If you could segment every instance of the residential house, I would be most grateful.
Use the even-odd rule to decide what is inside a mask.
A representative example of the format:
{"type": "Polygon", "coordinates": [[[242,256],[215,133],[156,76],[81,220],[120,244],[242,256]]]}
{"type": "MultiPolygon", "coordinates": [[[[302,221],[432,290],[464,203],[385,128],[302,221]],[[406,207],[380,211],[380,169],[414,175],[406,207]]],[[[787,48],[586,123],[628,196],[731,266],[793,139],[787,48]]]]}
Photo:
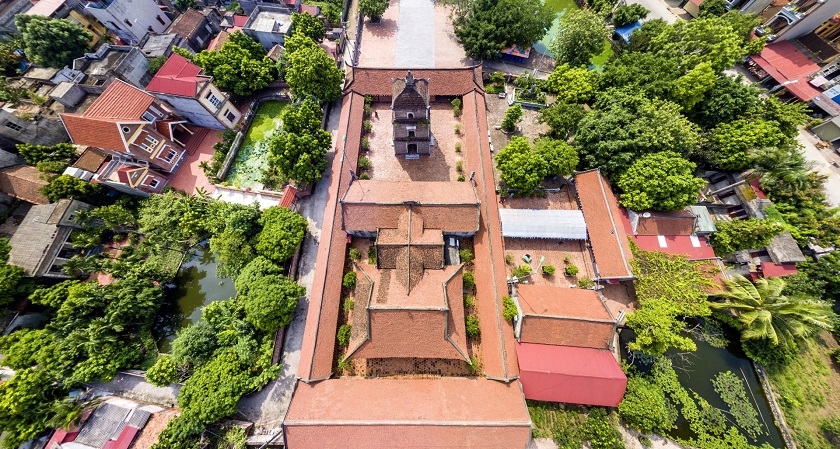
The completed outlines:
{"type": "Polygon", "coordinates": [[[89,13],[95,17],[112,32],[118,36],[121,40],[130,45],[137,45],[148,32],[164,33],[172,22],[155,0],[93,0],[85,3],[85,11],[89,13]]]}
{"type": "Polygon", "coordinates": [[[54,431],[45,447],[51,449],[101,449],[146,448],[152,445],[149,441],[156,442],[159,434],[163,427],[160,423],[164,423],[171,419],[172,412],[157,406],[137,403],[123,398],[106,398],[103,403],[96,408],[88,418],[83,418],[81,424],[74,429],[66,430],[59,428],[54,431]]]}
{"type": "Polygon", "coordinates": [[[242,113],[230,102],[229,95],[222,92],[212,82],[212,77],[201,75],[202,69],[185,58],[177,54],[173,54],[155,75],[146,88],[148,92],[172,106],[177,114],[195,125],[207,128],[221,130],[234,127],[239,121],[242,113]]]}
{"type": "Polygon", "coordinates": [[[0,36],[4,37],[10,37],[19,32],[15,25],[14,17],[18,14],[26,12],[30,8],[34,6],[31,0],[9,0],[0,3],[0,36]]]}
{"type": "Polygon", "coordinates": [[[821,0],[737,0],[730,3],[735,7],[740,9],[741,13],[756,13],[762,18],[762,28],[758,28],[759,35],[767,35],[771,41],[776,40],[789,40],[804,36],[812,32],[832,17],[840,12],[840,2],[821,0]]]}
{"type": "Polygon", "coordinates": [[[9,241],[11,247],[8,263],[23,268],[25,275],[32,277],[45,277],[66,279],[71,277],[61,271],[61,266],[77,253],[69,242],[71,232],[75,229],[81,229],[78,212],[92,209],[90,205],[76,200],[62,199],[56,203],[32,206],[23,221],[9,241]]]}
{"type": "Polygon", "coordinates": [[[178,133],[184,139],[194,132],[183,125],[183,120],[170,114],[153,96],[117,79],[105,91],[83,114],[62,114],[61,118],[73,143],[99,148],[112,158],[93,175],[93,180],[132,194],[145,195],[160,192],[169,180],[169,175],[175,171],[186,153],[184,146],[178,138],[178,133]]]}
{"type": "Polygon", "coordinates": [[[392,81],[393,91],[391,104],[395,154],[404,155],[406,159],[417,159],[422,155],[429,155],[431,146],[429,91],[429,82],[425,79],[415,79],[409,70],[403,78],[397,78],[392,81]]]}
{"type": "Polygon", "coordinates": [[[49,200],[40,192],[40,189],[47,184],[38,170],[31,166],[26,164],[24,160],[19,155],[5,151],[0,150],[0,193],[7,196],[31,203],[41,205],[48,204],[49,200]]]}
{"type": "Polygon", "coordinates": [[[72,66],[73,70],[84,74],[83,81],[79,83],[87,93],[101,93],[115,80],[120,80],[142,89],[151,81],[152,75],[149,71],[149,61],[140,50],[135,47],[104,44],[94,53],[88,53],[74,60],[72,66]]]}
{"type": "Polygon", "coordinates": [[[52,18],[65,19],[80,26],[91,32],[93,36],[90,41],[90,48],[96,48],[106,37],[110,37],[107,28],[93,16],[85,11],[81,4],[80,0],[35,0],[32,8],[24,13],[28,15],[37,15],[52,18]]]}
{"type": "Polygon", "coordinates": [[[202,11],[190,8],[175,19],[167,31],[167,33],[179,35],[187,42],[192,50],[196,52],[200,51],[206,48],[215,35],[220,31],[221,16],[215,8],[208,8],[202,11]]]}
{"type": "Polygon", "coordinates": [[[48,108],[28,103],[4,104],[0,109],[0,147],[9,150],[14,150],[16,144],[29,143],[40,145],[52,145],[67,141],[67,135],[60,121],[48,116],[49,112],[48,108]]]}
{"type": "Polygon", "coordinates": [[[176,34],[170,33],[164,34],[148,33],[144,39],[138,46],[140,50],[146,57],[150,59],[158,57],[169,57],[173,52],[174,47],[184,48],[192,53],[197,53],[184,38],[176,34]]]}
{"type": "Polygon", "coordinates": [[[261,3],[256,4],[248,19],[242,28],[243,32],[262,44],[266,51],[270,50],[274,45],[282,45],[291,28],[291,16],[293,11],[285,7],[272,3],[261,3]]]}

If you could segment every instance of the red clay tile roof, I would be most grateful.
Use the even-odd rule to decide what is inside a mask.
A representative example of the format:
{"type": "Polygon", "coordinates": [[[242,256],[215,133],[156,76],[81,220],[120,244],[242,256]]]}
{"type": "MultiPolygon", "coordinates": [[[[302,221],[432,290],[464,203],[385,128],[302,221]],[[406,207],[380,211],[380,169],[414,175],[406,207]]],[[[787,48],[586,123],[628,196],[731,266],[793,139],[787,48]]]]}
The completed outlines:
{"type": "MultiPolygon", "coordinates": [[[[467,68],[437,69],[429,69],[411,70],[415,78],[429,79],[429,95],[434,96],[459,96],[475,90],[483,92],[483,86],[480,66],[467,68]]],[[[345,87],[345,92],[352,91],[364,95],[387,97],[392,97],[392,80],[405,77],[407,69],[361,68],[353,67],[348,77],[350,83],[345,87]]]]}
{"type": "Polygon", "coordinates": [[[784,88],[801,100],[807,102],[811,101],[822,92],[809,83],[811,75],[820,70],[820,66],[813,62],[790,42],[785,40],[770,43],[757,55],[749,56],[753,61],[763,69],[775,80],[779,83],[784,83],[784,88]]]}
{"type": "Polygon", "coordinates": [[[209,81],[209,77],[199,75],[202,69],[182,56],[175,53],[173,53],[156,74],[146,88],[148,91],[194,98],[200,89],[199,85],[209,81]]]}
{"type": "Polygon", "coordinates": [[[94,173],[98,171],[104,161],[108,158],[107,154],[96,148],[88,146],[76,162],[71,166],[94,173]]]}
{"type": "Polygon", "coordinates": [[[73,143],[81,145],[93,146],[109,150],[121,152],[125,152],[125,144],[122,138],[118,120],[114,119],[103,119],[89,118],[74,114],[62,114],[61,118],[73,143]]]}
{"type": "Polygon", "coordinates": [[[608,321],[612,323],[613,319],[595,291],[587,289],[558,287],[550,285],[540,285],[518,284],[516,289],[520,304],[524,315],[573,318],[578,319],[598,321],[608,321]]]}
{"type": "Polygon", "coordinates": [[[174,20],[167,31],[167,33],[177,34],[184,39],[190,39],[205,17],[201,12],[195,9],[189,8],[174,20]]]}
{"type": "Polygon", "coordinates": [[[341,200],[344,203],[361,203],[391,205],[401,205],[407,202],[417,203],[423,205],[455,205],[459,204],[474,205],[479,203],[475,190],[468,182],[433,182],[411,181],[375,180],[357,180],[348,188],[341,200]]]}
{"type": "Polygon", "coordinates": [[[431,379],[377,379],[349,378],[331,379],[312,384],[298,383],[284,425],[287,446],[299,449],[374,449],[398,447],[430,447],[495,448],[502,449],[525,448],[530,440],[531,422],[518,382],[504,383],[487,380],[448,377],[431,379]]]}
{"type": "Polygon", "coordinates": [[[615,335],[615,321],[604,303],[595,291],[584,289],[578,289],[549,286],[521,285],[517,286],[518,301],[523,312],[523,320],[519,337],[521,342],[605,349],[609,347],[615,335]]]}
{"type": "Polygon", "coordinates": [[[593,254],[596,272],[599,278],[614,279],[631,278],[632,274],[629,261],[632,256],[629,246],[627,235],[621,220],[621,212],[617,201],[606,178],[597,169],[575,174],[575,184],[580,205],[586,222],[593,254]]]}
{"type": "Polygon", "coordinates": [[[151,95],[129,84],[117,79],[108,86],[105,90],[88,108],[81,116],[89,118],[105,118],[129,120],[140,120],[142,116],[154,102],[155,98],[151,95]]]}
{"type": "Polygon", "coordinates": [[[287,208],[291,208],[295,201],[296,200],[297,188],[291,185],[286,185],[283,191],[281,200],[278,204],[278,206],[287,208]]]}
{"type": "Polygon", "coordinates": [[[637,223],[635,231],[635,235],[648,236],[655,236],[659,235],[670,236],[688,236],[694,234],[695,222],[696,218],[690,211],[684,210],[678,211],[656,212],[641,212],[637,214],[637,223]]]}
{"type": "Polygon", "coordinates": [[[34,167],[27,165],[19,165],[0,169],[0,192],[19,199],[38,205],[42,205],[49,204],[49,200],[39,190],[49,183],[41,178],[41,173],[34,167]]]}
{"type": "Polygon", "coordinates": [[[222,30],[211,42],[208,47],[207,51],[216,51],[220,50],[225,43],[228,42],[231,32],[227,30],[222,30]]]}
{"type": "Polygon", "coordinates": [[[626,388],[627,379],[615,357],[611,351],[585,348],[522,343],[517,345],[517,352],[521,372],[520,379],[526,399],[600,406],[616,407],[622,399],[626,388]]]}

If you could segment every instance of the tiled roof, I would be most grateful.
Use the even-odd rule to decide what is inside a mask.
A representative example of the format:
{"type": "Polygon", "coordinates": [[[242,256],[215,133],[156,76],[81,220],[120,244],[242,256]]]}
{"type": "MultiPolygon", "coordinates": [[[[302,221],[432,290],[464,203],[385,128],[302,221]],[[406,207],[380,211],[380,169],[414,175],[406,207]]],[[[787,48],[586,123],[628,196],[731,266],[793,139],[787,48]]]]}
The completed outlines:
{"type": "MultiPolygon", "coordinates": [[[[483,86],[480,66],[469,68],[445,69],[424,69],[411,71],[415,78],[428,79],[429,96],[459,96],[475,90],[483,91],[483,86]]],[[[348,78],[350,81],[344,91],[353,91],[363,95],[369,95],[387,97],[392,96],[392,80],[405,77],[407,69],[358,68],[353,66],[348,78]]]]}
{"type": "Polygon", "coordinates": [[[632,257],[626,232],[621,221],[621,212],[617,201],[606,178],[597,169],[579,173],[575,177],[575,184],[580,205],[586,221],[590,242],[594,256],[594,263],[598,277],[606,279],[632,278],[629,260],[632,257]]]}
{"type": "Polygon", "coordinates": [[[401,205],[408,202],[424,205],[434,205],[479,204],[474,188],[467,182],[433,182],[411,181],[371,180],[356,180],[347,190],[341,201],[345,203],[361,203],[391,205],[401,205]]]}
{"type": "Polygon", "coordinates": [[[488,380],[447,377],[431,379],[377,379],[349,378],[331,379],[312,384],[299,383],[284,422],[287,446],[299,449],[374,449],[398,447],[525,448],[530,440],[531,422],[518,382],[503,383],[488,380]]]}
{"type": "Polygon", "coordinates": [[[677,211],[657,212],[640,212],[636,214],[635,235],[643,235],[688,236],[694,234],[695,222],[695,216],[690,212],[686,210],[681,210],[677,211]]]}
{"type": "Polygon", "coordinates": [[[227,30],[221,30],[219,34],[212,40],[208,47],[207,51],[216,51],[220,50],[225,43],[229,40],[231,32],[227,30]]]}
{"type": "Polygon", "coordinates": [[[106,119],[90,118],[75,114],[62,114],[61,118],[73,143],[80,145],[93,146],[104,149],[120,152],[125,152],[125,144],[121,136],[120,127],[117,119],[106,119]]]}
{"type": "Polygon", "coordinates": [[[524,314],[538,316],[561,317],[598,321],[614,321],[595,291],[587,289],[558,287],[549,285],[540,285],[518,284],[516,289],[520,304],[524,314]]]}
{"type": "Polygon", "coordinates": [[[589,289],[566,288],[551,286],[519,285],[516,290],[523,317],[519,337],[520,342],[604,349],[609,347],[615,334],[615,321],[597,293],[589,289]]]}
{"type": "Polygon", "coordinates": [[[95,147],[88,146],[79,158],[73,165],[73,167],[88,171],[94,173],[98,171],[104,161],[107,159],[108,155],[95,147]]]}
{"type": "Polygon", "coordinates": [[[49,183],[41,178],[41,173],[34,167],[27,165],[19,165],[0,169],[0,192],[8,195],[34,204],[44,205],[50,202],[39,190],[49,183]]]}
{"type": "Polygon", "coordinates": [[[199,90],[199,84],[209,81],[209,77],[199,75],[202,69],[177,53],[173,53],[151,80],[146,89],[151,92],[155,92],[181,96],[186,97],[195,97],[199,90]]]}
{"type": "Polygon", "coordinates": [[[48,218],[52,215],[56,207],[55,203],[32,206],[29,211],[9,241],[11,247],[8,263],[22,268],[27,276],[39,276],[50,269],[44,265],[53,259],[58,251],[56,244],[58,240],[66,239],[71,229],[47,223],[48,218]]]}
{"type": "Polygon", "coordinates": [[[766,247],[772,261],[777,264],[781,264],[803,262],[807,260],[796,242],[793,238],[789,231],[785,231],[780,234],[775,236],[766,247]]]}
{"type": "Polygon", "coordinates": [[[201,12],[195,9],[189,8],[174,20],[166,33],[173,33],[178,35],[185,39],[189,39],[199,26],[205,17],[201,12]]]}
{"type": "Polygon", "coordinates": [[[81,116],[89,118],[104,118],[130,120],[139,120],[142,116],[154,102],[155,98],[149,94],[118,79],[115,79],[81,116]]]}

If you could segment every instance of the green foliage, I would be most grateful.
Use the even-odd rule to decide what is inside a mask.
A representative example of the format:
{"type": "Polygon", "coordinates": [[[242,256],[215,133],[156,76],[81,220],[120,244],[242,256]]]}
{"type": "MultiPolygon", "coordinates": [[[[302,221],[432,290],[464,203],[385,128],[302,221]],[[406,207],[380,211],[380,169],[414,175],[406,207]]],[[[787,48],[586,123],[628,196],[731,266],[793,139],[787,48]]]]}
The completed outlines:
{"type": "Polygon", "coordinates": [[[60,161],[65,162],[76,155],[75,148],[72,144],[66,143],[61,143],[54,145],[37,145],[25,143],[16,145],[19,154],[31,165],[36,165],[40,162],[47,161],[60,161]]]}
{"type": "Polygon", "coordinates": [[[693,109],[689,113],[689,117],[696,123],[706,128],[713,128],[719,124],[732,122],[754,107],[759,101],[759,90],[751,85],[747,85],[742,82],[743,76],[734,77],[726,75],[722,75],[717,78],[711,88],[705,92],[702,100],[694,105],[693,109]]]}
{"type": "Polygon", "coordinates": [[[349,251],[349,257],[351,261],[358,261],[361,259],[362,255],[361,251],[359,249],[355,248],[351,248],[349,251]]]}
{"type": "Polygon", "coordinates": [[[674,427],[678,415],[676,407],[666,396],[661,387],[642,376],[635,375],[628,378],[627,387],[624,397],[618,407],[619,412],[629,426],[638,430],[643,433],[666,433],[674,427]]]}
{"type": "Polygon", "coordinates": [[[325,51],[307,36],[295,35],[286,38],[286,57],[288,66],[285,77],[291,91],[295,98],[306,99],[312,98],[322,102],[331,102],[340,96],[345,74],[343,70],[338,68],[334,59],[327,55],[325,51]]]}
{"type": "Polygon", "coordinates": [[[25,369],[17,371],[11,379],[0,385],[0,431],[8,432],[3,441],[3,448],[15,448],[36,436],[48,428],[53,414],[52,407],[61,391],[53,387],[53,380],[45,369],[25,369]]]}
{"type": "Polygon", "coordinates": [[[712,383],[716,392],[718,393],[729,408],[730,414],[735,420],[739,427],[754,439],[762,432],[762,426],[758,419],[758,413],[747,396],[742,379],[729,371],[719,373],[712,379],[712,383]]]}
{"type": "Polygon", "coordinates": [[[513,265],[514,261],[514,257],[513,254],[509,253],[506,253],[504,258],[507,265],[513,265]]]}
{"type": "Polygon", "coordinates": [[[376,265],[377,261],[377,256],[376,249],[375,245],[372,245],[368,247],[368,253],[367,255],[368,259],[368,263],[372,265],[376,265]]]}
{"type": "Polygon", "coordinates": [[[518,310],[515,303],[513,301],[509,296],[503,296],[503,310],[502,314],[505,320],[512,321],[518,314],[518,310]]]}
{"type": "Polygon", "coordinates": [[[624,4],[615,9],[612,19],[613,25],[620,28],[634,23],[646,17],[650,11],[640,4],[624,4]]]}
{"type": "Polygon", "coordinates": [[[20,63],[20,56],[14,52],[15,50],[24,49],[25,45],[21,35],[17,34],[0,40],[0,76],[13,76],[19,73],[20,63]]]}
{"type": "Polygon", "coordinates": [[[740,170],[751,167],[755,161],[755,150],[786,145],[789,141],[776,122],[762,120],[750,121],[741,119],[730,123],[722,123],[712,130],[713,158],[716,167],[726,170],[740,170]]]}
{"type": "Polygon", "coordinates": [[[342,281],[342,285],[346,288],[351,290],[355,288],[357,279],[357,274],[353,271],[345,273],[342,281]]]}
{"type": "Polygon", "coordinates": [[[542,269],[543,274],[549,275],[553,275],[556,271],[556,267],[553,265],[544,265],[543,264],[542,269]]]}
{"type": "Polygon", "coordinates": [[[152,75],[156,74],[167,60],[168,58],[165,56],[162,55],[149,59],[149,71],[152,75]]]}
{"type": "Polygon", "coordinates": [[[644,251],[632,244],[633,257],[630,262],[633,273],[637,276],[636,291],[640,306],[637,310],[627,316],[627,325],[637,333],[637,339],[627,345],[632,351],[640,351],[652,355],[661,355],[670,347],[688,351],[696,350],[696,346],[690,338],[682,333],[686,324],[681,317],[702,317],[712,315],[703,289],[713,287],[711,279],[702,271],[700,263],[688,261],[684,256],[644,251]]]}
{"type": "Polygon", "coordinates": [[[571,264],[566,266],[564,271],[567,276],[575,276],[579,273],[579,269],[576,265],[572,264],[571,264]]]}
{"type": "Polygon", "coordinates": [[[100,186],[69,175],[62,175],[53,179],[46,185],[41,188],[40,192],[46,196],[52,202],[56,202],[61,199],[66,198],[78,199],[84,201],[90,201],[91,198],[96,196],[101,190],[100,186]]]}
{"type": "MultiPolygon", "coordinates": [[[[529,196],[533,194],[540,183],[548,174],[548,167],[545,160],[540,153],[533,151],[528,143],[527,137],[513,137],[508,145],[499,152],[496,157],[496,165],[500,172],[500,177],[507,187],[522,196],[529,196]]],[[[551,151],[552,157],[556,154],[553,150],[557,147],[545,151],[551,151]]]]}
{"type": "Polygon", "coordinates": [[[802,183],[798,188],[785,188],[786,181],[778,182],[768,182],[766,174],[762,178],[762,186],[778,211],[784,218],[785,222],[793,226],[796,233],[791,232],[800,245],[804,245],[810,242],[814,242],[822,246],[840,245],[840,217],[832,207],[828,204],[824,188],[825,176],[815,172],[808,172],[801,178],[794,169],[794,177],[796,183],[802,183]]]}
{"type": "Polygon", "coordinates": [[[549,75],[544,88],[549,92],[556,94],[557,102],[572,104],[584,103],[591,99],[595,93],[595,87],[598,76],[597,72],[587,70],[585,66],[575,67],[565,63],[556,66],[553,72],[549,75]]]}
{"type": "Polygon", "coordinates": [[[236,31],[230,35],[229,40],[217,51],[204,50],[193,56],[192,61],[204,69],[206,75],[214,77],[214,84],[223,90],[231,91],[238,95],[248,96],[265,87],[278,77],[274,61],[268,57],[262,45],[240,31],[236,31]]]}
{"type": "Polygon", "coordinates": [[[263,211],[258,222],[263,228],[255,237],[254,248],[258,254],[274,262],[279,264],[284,262],[292,257],[305,236],[307,225],[306,219],[299,214],[284,207],[275,206],[263,211]]]}
{"type": "Polygon", "coordinates": [[[575,130],[581,119],[587,114],[581,105],[558,102],[548,107],[540,110],[539,122],[547,124],[550,128],[549,136],[555,139],[565,140],[571,132],[575,130]]]}
{"type": "Polygon", "coordinates": [[[473,307],[475,303],[475,299],[474,296],[469,295],[465,295],[464,298],[464,307],[467,308],[473,307]]]}
{"type": "Polygon", "coordinates": [[[463,285],[464,289],[468,291],[472,291],[475,287],[476,285],[474,276],[472,272],[464,272],[463,275],[463,285]]]}
{"type": "Polygon", "coordinates": [[[369,158],[365,156],[361,156],[360,155],[359,160],[357,165],[359,170],[368,170],[371,168],[372,164],[369,158]]]}
{"type": "Polygon", "coordinates": [[[90,217],[98,219],[102,221],[106,228],[113,230],[125,227],[132,227],[136,225],[136,220],[134,213],[121,204],[114,204],[96,208],[90,211],[90,217]]]}
{"type": "Polygon", "coordinates": [[[199,9],[199,6],[196,0],[174,0],[173,2],[179,10],[184,11],[188,9],[199,9]]]}
{"type": "Polygon", "coordinates": [[[586,9],[576,10],[572,9],[562,17],[560,25],[563,31],[557,35],[551,45],[551,50],[559,63],[567,63],[571,66],[587,66],[592,57],[601,53],[609,36],[609,32],[605,24],[603,17],[592,11],[586,9]]]}
{"type": "Polygon", "coordinates": [[[531,266],[527,264],[523,264],[513,269],[511,274],[516,277],[521,278],[528,276],[532,271],[531,266]]]}
{"type": "Polygon", "coordinates": [[[709,0],[704,2],[699,6],[700,13],[699,18],[718,17],[724,15],[728,10],[728,4],[726,0],[709,0]]]}
{"type": "Polygon", "coordinates": [[[696,165],[673,152],[660,152],[645,155],[634,162],[625,173],[621,175],[617,184],[623,191],[621,198],[621,204],[626,208],[637,211],[646,210],[680,210],[696,202],[699,191],[706,183],[703,179],[694,176],[696,165]]]}
{"type": "Polygon", "coordinates": [[[65,19],[51,19],[44,16],[37,15],[17,14],[15,18],[15,25],[20,32],[24,44],[26,56],[37,65],[57,68],[61,68],[71,63],[73,59],[80,57],[89,49],[89,43],[94,36],[91,32],[65,19]]]}
{"type": "Polygon", "coordinates": [[[676,79],[673,83],[671,93],[671,100],[683,107],[684,110],[689,110],[703,99],[706,92],[710,90],[715,84],[717,77],[715,72],[710,62],[703,62],[694,67],[684,75],[676,79]]]}
{"type": "Polygon", "coordinates": [[[337,334],[337,340],[340,346],[345,347],[349,345],[352,330],[352,326],[349,324],[344,324],[339,327],[337,334]]]}
{"type": "Polygon", "coordinates": [[[560,140],[556,140],[545,138],[541,138],[536,141],[535,149],[536,155],[542,159],[548,176],[552,176],[567,177],[573,174],[575,169],[579,162],[579,157],[575,148],[560,140]]]}
{"type": "Polygon", "coordinates": [[[316,42],[320,42],[325,37],[325,29],[323,21],[316,17],[307,13],[292,13],[292,32],[295,34],[301,34],[311,39],[316,42]]]}
{"type": "Polygon", "coordinates": [[[823,420],[820,424],[820,429],[824,434],[829,441],[836,446],[840,446],[840,417],[831,417],[823,420]]]}
{"type": "Polygon", "coordinates": [[[762,97],[751,109],[746,112],[746,115],[756,120],[762,120],[775,122],[784,135],[793,138],[797,136],[798,132],[798,127],[804,124],[809,118],[807,105],[802,102],[794,102],[784,103],[775,96],[771,95],[766,97],[762,97]]]}
{"type": "Polygon", "coordinates": [[[596,449],[625,449],[618,427],[619,425],[616,413],[608,414],[605,408],[595,407],[589,409],[588,414],[583,408],[555,403],[532,401],[528,400],[527,405],[531,419],[534,424],[534,438],[551,438],[561,449],[578,449],[582,447],[590,447],[596,449]],[[588,441],[588,445],[583,444],[588,441]]]}
{"type": "Polygon", "coordinates": [[[163,355],[159,357],[152,367],[151,367],[146,371],[145,376],[146,380],[153,385],[160,387],[164,387],[168,386],[176,380],[177,376],[177,364],[171,357],[163,355]]]}
{"type": "MultiPolygon", "coordinates": [[[[668,99],[673,82],[683,74],[675,61],[665,55],[644,52],[630,51],[625,51],[607,63],[599,80],[600,91],[612,88],[624,88],[650,98],[668,99]]],[[[639,36],[644,36],[645,32],[660,22],[654,21],[649,21],[633,34],[633,43],[644,41],[639,36]]]]}
{"type": "Polygon", "coordinates": [[[477,337],[480,335],[480,331],[478,319],[474,315],[470,315],[465,318],[465,327],[466,333],[468,337],[477,337]]]}
{"type": "Polygon", "coordinates": [[[759,249],[769,244],[773,237],[781,233],[784,229],[780,223],[767,219],[758,219],[751,218],[743,220],[721,221],[716,223],[717,230],[711,238],[711,243],[716,254],[723,256],[739,251],[749,249],[759,249]]]}
{"type": "Polygon", "coordinates": [[[4,263],[8,261],[10,250],[11,252],[11,246],[9,243],[9,239],[5,237],[0,237],[0,263],[4,263]]]}
{"type": "Polygon", "coordinates": [[[360,0],[359,5],[359,13],[369,18],[370,20],[377,21],[382,17],[389,4],[387,0],[360,0]]]}
{"type": "Polygon", "coordinates": [[[233,13],[242,15],[243,13],[244,15],[244,10],[241,5],[241,3],[237,0],[233,0],[225,7],[225,11],[233,12],[233,13]]]}
{"type": "Polygon", "coordinates": [[[593,280],[589,277],[588,276],[584,276],[580,278],[579,278],[577,283],[579,288],[583,289],[587,289],[593,287],[595,284],[593,280]]]}
{"type": "Polygon", "coordinates": [[[245,313],[245,320],[259,330],[271,335],[291,322],[299,298],[305,294],[305,288],[297,284],[292,280],[282,275],[282,270],[267,259],[262,257],[257,257],[247,265],[236,279],[237,299],[242,303],[245,313]]]}
{"type": "Polygon", "coordinates": [[[204,321],[199,321],[179,331],[176,338],[172,343],[172,359],[178,364],[190,364],[199,366],[210,360],[218,345],[214,329],[204,321]]]}
{"type": "Polygon", "coordinates": [[[3,287],[0,291],[0,305],[5,305],[11,303],[16,295],[20,292],[24,279],[24,272],[22,268],[4,263],[5,264],[0,265],[0,283],[3,287]]]}
{"type": "Polygon", "coordinates": [[[472,262],[474,259],[474,255],[472,251],[468,249],[463,249],[459,250],[459,257],[462,263],[468,264],[472,262]]]}
{"type": "Polygon", "coordinates": [[[462,110],[462,102],[460,98],[456,98],[452,100],[451,104],[453,109],[453,113],[455,117],[460,117],[462,110]]]}
{"type": "Polygon", "coordinates": [[[348,298],[344,300],[343,304],[343,308],[344,312],[349,312],[353,310],[355,306],[355,302],[352,298],[348,298]]]}
{"type": "Polygon", "coordinates": [[[469,3],[463,14],[456,15],[453,21],[455,35],[465,50],[468,57],[479,60],[488,59],[497,59],[502,50],[516,44],[525,48],[540,40],[551,26],[555,13],[540,0],[476,0],[469,3]]]}
{"type": "Polygon", "coordinates": [[[304,185],[314,185],[321,178],[326,166],[326,152],[331,144],[331,138],[329,133],[321,128],[321,110],[313,100],[306,100],[297,107],[284,110],[282,114],[283,128],[281,132],[273,134],[268,143],[270,154],[269,164],[271,173],[275,172],[285,179],[293,179],[304,185]]]}

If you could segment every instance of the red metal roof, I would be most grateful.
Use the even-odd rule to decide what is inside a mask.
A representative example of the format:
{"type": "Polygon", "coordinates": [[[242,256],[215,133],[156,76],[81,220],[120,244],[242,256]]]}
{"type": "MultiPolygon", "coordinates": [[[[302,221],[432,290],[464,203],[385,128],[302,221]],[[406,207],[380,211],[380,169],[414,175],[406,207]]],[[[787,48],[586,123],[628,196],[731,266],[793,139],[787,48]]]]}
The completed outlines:
{"type": "Polygon", "coordinates": [[[102,449],[128,449],[132,443],[136,435],[139,433],[140,429],[130,426],[125,426],[119,436],[116,440],[109,440],[103,445],[102,449]]]}
{"type": "Polygon", "coordinates": [[[199,89],[198,85],[209,80],[209,77],[199,75],[202,69],[182,56],[175,53],[173,53],[156,74],[146,88],[148,91],[188,97],[195,97],[199,89]]]}
{"type": "Polygon", "coordinates": [[[716,257],[714,251],[705,236],[696,236],[694,240],[691,236],[634,236],[633,239],[640,249],[647,251],[656,251],[669,254],[684,255],[691,260],[712,259],[716,257]]]}
{"type": "Polygon", "coordinates": [[[233,18],[233,23],[234,27],[236,27],[241,28],[245,26],[249,17],[245,15],[234,15],[233,18]]]}
{"type": "Polygon", "coordinates": [[[80,430],[77,428],[69,432],[60,428],[55,430],[55,431],[48,442],[44,447],[46,449],[53,449],[54,445],[58,445],[69,442],[74,441],[80,430]]]}
{"type": "Polygon", "coordinates": [[[785,264],[776,264],[772,262],[761,262],[761,272],[764,277],[780,277],[792,275],[799,273],[795,264],[791,263],[785,264]]]}
{"type": "Polygon", "coordinates": [[[520,378],[526,398],[534,400],[614,407],[621,403],[626,387],[627,379],[618,362],[611,351],[585,348],[524,343],[517,343],[517,352],[520,368],[520,378]]]}
{"type": "Polygon", "coordinates": [[[757,55],[751,56],[752,60],[768,73],[773,79],[780,83],[786,83],[783,87],[802,101],[810,102],[822,92],[809,84],[809,77],[821,68],[804,54],[788,41],[781,41],[769,44],[757,55]]]}
{"type": "Polygon", "coordinates": [[[751,185],[754,192],[759,199],[767,199],[766,195],[763,191],[760,186],[760,179],[757,178],[752,180],[748,183],[751,185]]]}

